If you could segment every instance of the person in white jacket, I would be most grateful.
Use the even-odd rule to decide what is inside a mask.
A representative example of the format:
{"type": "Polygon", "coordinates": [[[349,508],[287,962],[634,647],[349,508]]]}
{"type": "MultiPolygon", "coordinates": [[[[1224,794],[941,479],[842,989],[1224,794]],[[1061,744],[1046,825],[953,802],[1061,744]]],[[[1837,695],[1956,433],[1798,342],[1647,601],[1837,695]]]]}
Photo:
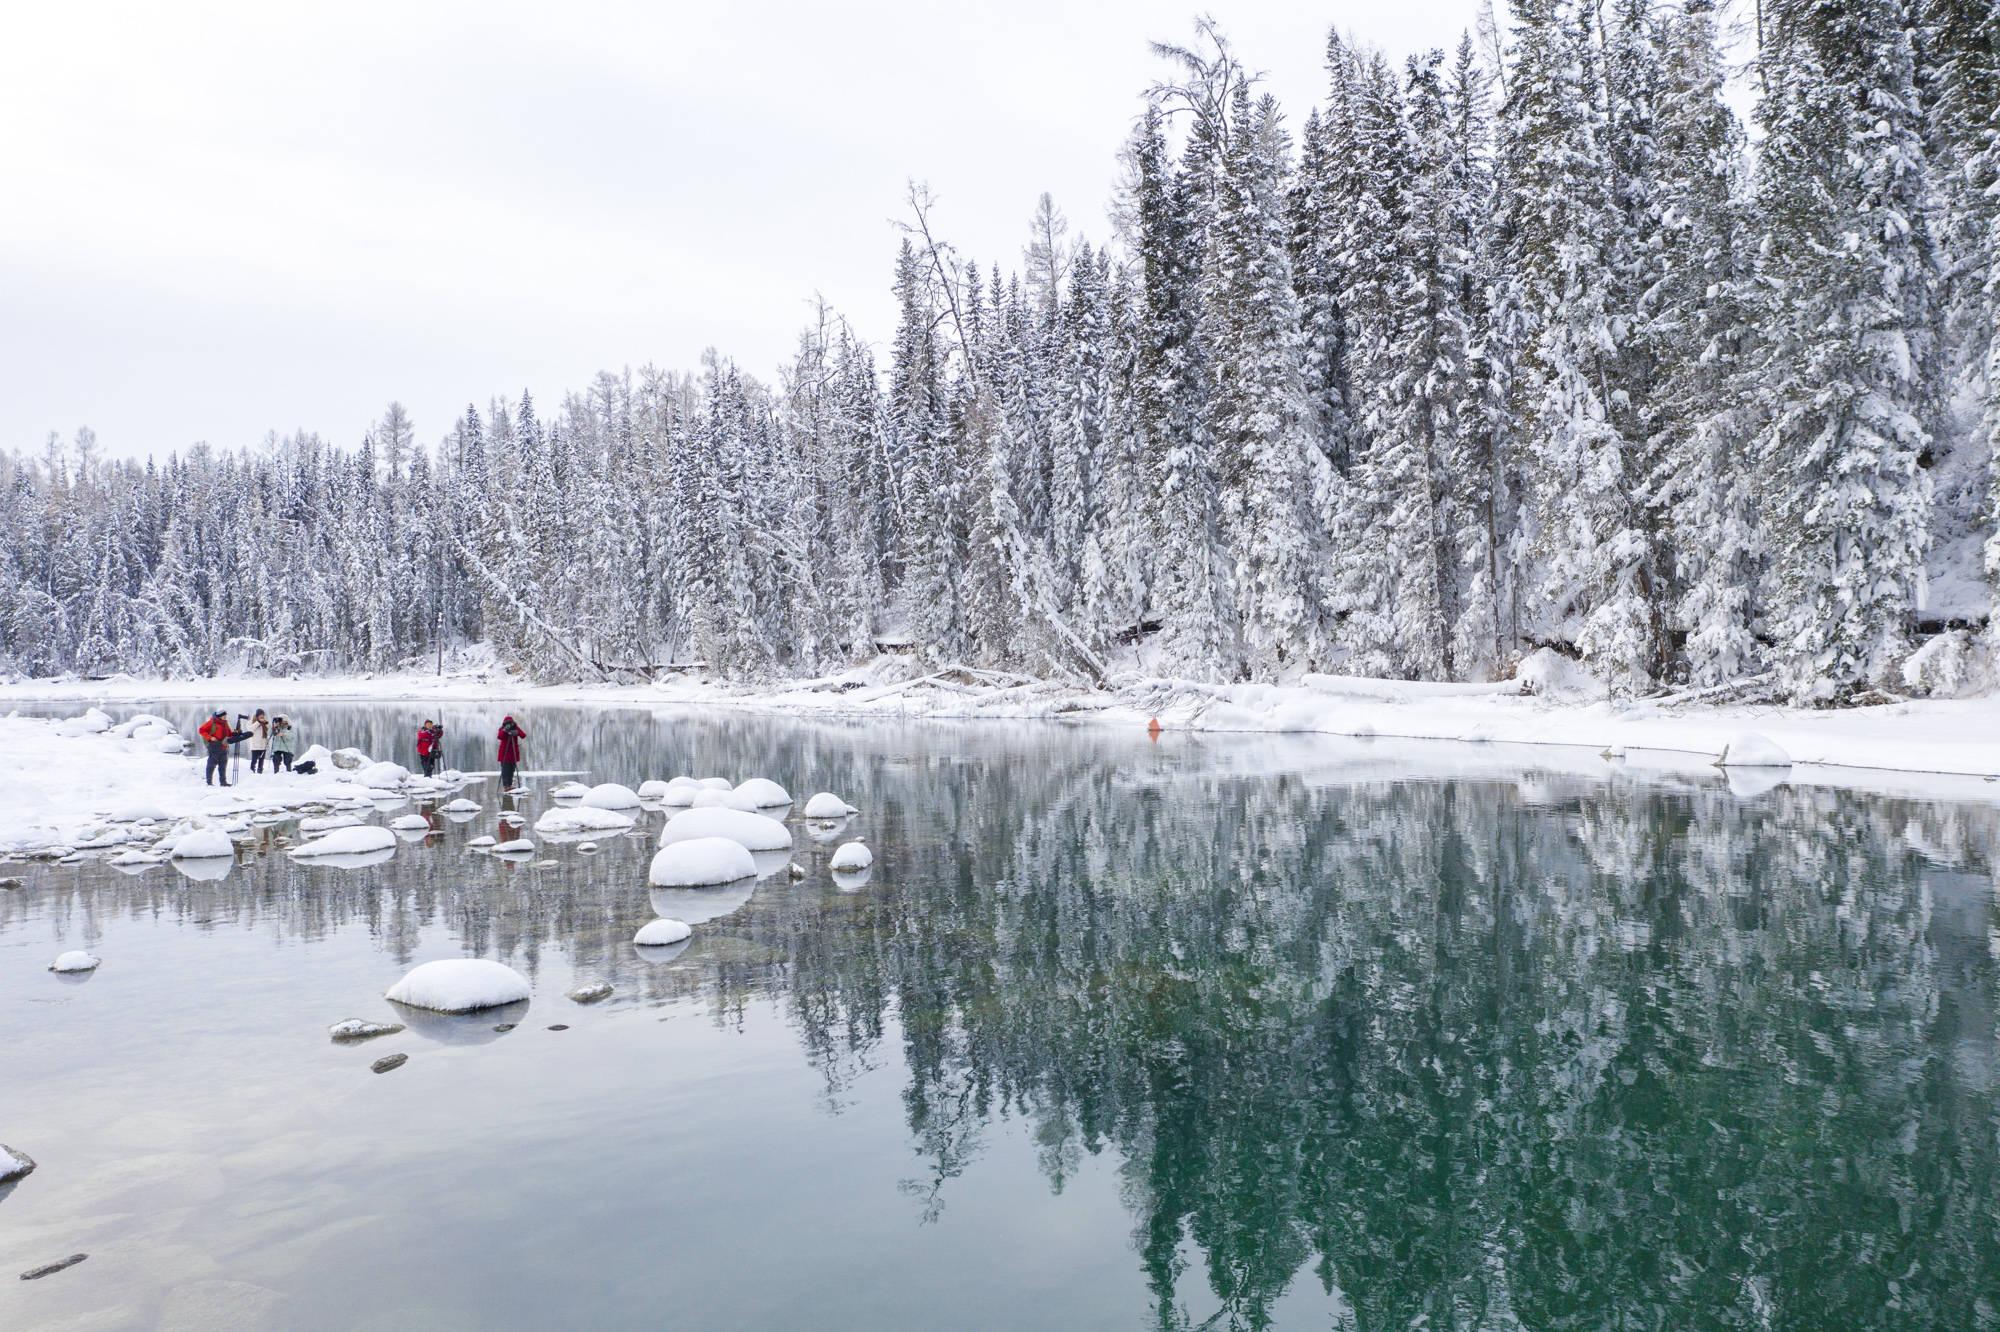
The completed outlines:
{"type": "Polygon", "coordinates": [[[253,714],[248,729],[250,734],[248,745],[252,773],[262,773],[271,742],[270,722],[264,710],[260,708],[253,714]]]}

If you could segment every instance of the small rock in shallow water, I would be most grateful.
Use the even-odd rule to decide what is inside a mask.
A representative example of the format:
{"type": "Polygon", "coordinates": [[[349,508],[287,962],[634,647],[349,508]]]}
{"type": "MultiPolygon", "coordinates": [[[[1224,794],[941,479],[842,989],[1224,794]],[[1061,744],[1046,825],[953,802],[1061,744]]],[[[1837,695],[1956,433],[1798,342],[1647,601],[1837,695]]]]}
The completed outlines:
{"type": "Polygon", "coordinates": [[[408,1061],[409,1057],[407,1053],[397,1053],[377,1059],[371,1066],[372,1071],[377,1074],[385,1073],[400,1067],[408,1061]]]}
{"type": "Polygon", "coordinates": [[[567,1024],[552,1024],[546,1029],[552,1031],[563,1031],[568,1030],[567,1024]]]}
{"type": "Polygon", "coordinates": [[[26,1176],[37,1168],[35,1161],[24,1153],[0,1143],[0,1183],[6,1183],[26,1176]]]}
{"type": "Polygon", "coordinates": [[[11,876],[0,879],[0,890],[17,890],[25,887],[25,880],[19,877],[11,876]]]}
{"type": "Polygon", "coordinates": [[[76,1265],[82,1262],[89,1256],[85,1253],[75,1253],[62,1260],[33,1268],[20,1274],[20,1279],[24,1281],[38,1279],[76,1265]]]}
{"type": "Polygon", "coordinates": [[[788,864],[787,871],[789,878],[795,881],[802,880],[807,877],[807,871],[795,862],[788,864]]]}
{"type": "Polygon", "coordinates": [[[349,1019],[333,1025],[329,1028],[330,1038],[336,1042],[358,1042],[396,1033],[405,1030],[404,1024],[390,1024],[371,1022],[359,1019],[349,1019]]]}
{"type": "Polygon", "coordinates": [[[611,996],[614,988],[607,982],[597,981],[578,985],[567,992],[567,998],[580,1004],[589,1004],[601,1001],[611,996]]]}
{"type": "Polygon", "coordinates": [[[504,1033],[513,1030],[517,1024],[513,1023],[502,1023],[494,1025],[493,1030],[497,1033],[504,1033]]]}

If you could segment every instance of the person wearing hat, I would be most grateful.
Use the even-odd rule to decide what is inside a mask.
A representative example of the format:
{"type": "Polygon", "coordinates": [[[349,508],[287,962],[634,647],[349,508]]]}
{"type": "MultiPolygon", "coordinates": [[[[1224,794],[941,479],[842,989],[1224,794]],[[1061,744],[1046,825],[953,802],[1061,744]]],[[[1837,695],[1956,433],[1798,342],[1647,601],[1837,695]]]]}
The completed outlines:
{"type": "Polygon", "coordinates": [[[497,733],[498,745],[498,757],[501,773],[501,788],[503,792],[513,788],[517,766],[521,757],[520,741],[526,737],[526,733],[510,714],[505,717],[497,733]]]}
{"type": "Polygon", "coordinates": [[[218,709],[197,731],[207,745],[207,760],[205,784],[214,785],[219,777],[223,787],[230,786],[227,776],[228,748],[233,733],[225,712],[218,709]]]}

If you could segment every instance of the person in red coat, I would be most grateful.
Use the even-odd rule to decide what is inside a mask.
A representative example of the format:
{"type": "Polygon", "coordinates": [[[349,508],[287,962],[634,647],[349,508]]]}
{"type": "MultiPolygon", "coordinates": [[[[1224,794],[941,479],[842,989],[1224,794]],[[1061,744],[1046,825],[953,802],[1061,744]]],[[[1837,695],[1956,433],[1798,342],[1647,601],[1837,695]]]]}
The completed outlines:
{"type": "Polygon", "coordinates": [[[442,728],[430,719],[425,719],[418,732],[416,748],[424,776],[429,777],[433,775],[437,760],[442,728]]]}
{"type": "Polygon", "coordinates": [[[505,791],[514,788],[516,769],[521,757],[521,742],[527,735],[511,715],[505,717],[497,733],[498,745],[498,756],[501,772],[501,789],[505,791]]]}
{"type": "Polygon", "coordinates": [[[219,776],[223,787],[230,785],[227,779],[228,748],[234,733],[224,712],[218,710],[198,730],[199,735],[206,743],[207,761],[205,784],[213,785],[219,776]]]}

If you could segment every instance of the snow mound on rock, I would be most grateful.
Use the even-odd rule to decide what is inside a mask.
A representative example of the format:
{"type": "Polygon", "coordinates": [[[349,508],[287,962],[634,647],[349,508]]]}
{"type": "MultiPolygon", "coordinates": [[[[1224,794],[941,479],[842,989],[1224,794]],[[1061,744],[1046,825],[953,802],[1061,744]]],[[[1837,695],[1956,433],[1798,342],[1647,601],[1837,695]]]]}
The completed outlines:
{"type": "Polygon", "coordinates": [[[755,809],[775,808],[790,805],[792,800],[788,792],[777,782],[764,778],[752,778],[744,781],[734,788],[734,794],[746,803],[743,807],[755,809]]]}
{"type": "Polygon", "coordinates": [[[669,791],[669,783],[659,779],[651,779],[641,783],[636,792],[638,798],[644,801],[656,801],[664,799],[669,791]]]}
{"type": "Polygon", "coordinates": [[[83,950],[71,950],[59,955],[48,969],[58,973],[76,973],[92,971],[101,964],[101,959],[83,950]]]}
{"type": "Polygon", "coordinates": [[[805,817],[811,819],[828,820],[844,818],[856,812],[854,808],[837,796],[828,792],[820,792],[811,797],[804,807],[803,813],[805,817]]]}
{"type": "Polygon", "coordinates": [[[660,798],[665,805],[686,807],[691,804],[696,793],[703,788],[694,778],[683,776],[677,776],[665,784],[665,791],[660,798]]]}
{"type": "Polygon", "coordinates": [[[756,876],[757,869],[753,854],[740,842],[724,837],[698,837],[664,846],[652,858],[648,876],[650,886],[676,888],[720,886],[756,876]]]}
{"type": "Polygon", "coordinates": [[[709,808],[686,810],[669,818],[661,835],[660,847],[701,838],[723,837],[739,843],[751,851],[788,851],[793,843],[791,831],[781,823],[764,815],[735,809],[709,808]]]}
{"type": "Polygon", "coordinates": [[[391,762],[381,762],[368,765],[357,772],[355,780],[372,790],[395,790],[411,777],[409,771],[401,765],[391,762]]]}
{"type": "Polygon", "coordinates": [[[867,869],[873,864],[872,852],[861,840],[855,840],[844,844],[836,850],[830,862],[830,868],[837,871],[849,872],[867,869]]]}
{"type": "Polygon", "coordinates": [[[550,792],[550,797],[557,800],[580,799],[589,794],[591,787],[576,781],[565,781],[554,787],[550,792]]]}
{"type": "Polygon", "coordinates": [[[640,807],[640,798],[638,794],[626,786],[616,783],[603,783],[589,788],[582,800],[582,806],[604,810],[624,810],[640,807]]]}
{"type": "Polygon", "coordinates": [[[53,729],[57,735],[67,738],[100,733],[111,729],[112,724],[111,717],[93,706],[80,716],[56,722],[53,729]]]}
{"type": "Polygon", "coordinates": [[[33,1172],[37,1167],[33,1159],[17,1149],[13,1149],[0,1143],[0,1184],[23,1177],[33,1172]]]}
{"type": "Polygon", "coordinates": [[[616,809],[592,807],[587,803],[573,808],[555,808],[544,813],[534,825],[535,831],[546,836],[572,835],[591,832],[621,831],[632,827],[635,821],[633,817],[616,809]]]}
{"type": "Polygon", "coordinates": [[[732,790],[724,790],[704,788],[694,792],[688,807],[699,809],[717,808],[753,811],[756,807],[732,790]]]}
{"type": "Polygon", "coordinates": [[[680,943],[691,936],[691,928],[681,920],[661,918],[650,922],[638,930],[633,939],[634,944],[643,947],[657,947],[680,943]]]}
{"type": "Polygon", "coordinates": [[[1717,761],[1717,767],[1790,767],[1792,760],[1788,753],[1771,740],[1755,732],[1743,732],[1732,738],[1727,744],[1717,761]]]}
{"type": "Polygon", "coordinates": [[[434,961],[417,966],[385,994],[386,999],[406,1006],[448,1013],[470,1012],[529,999],[532,992],[529,982],[513,969],[489,959],[468,958],[434,961]]]}
{"type": "Polygon", "coordinates": [[[184,834],[176,839],[169,854],[173,859],[205,859],[225,857],[233,857],[235,848],[229,836],[218,828],[199,828],[184,834]]]}
{"type": "Polygon", "coordinates": [[[467,847],[489,848],[495,845],[496,839],[490,835],[480,835],[467,840],[467,847]]]}
{"type": "Polygon", "coordinates": [[[336,1042],[353,1042],[396,1033],[405,1030],[403,1025],[372,1022],[361,1019],[348,1019],[329,1026],[329,1037],[336,1042]]]}
{"type": "Polygon", "coordinates": [[[441,807],[448,813],[477,813],[482,808],[477,802],[464,798],[457,798],[441,807]]]}
{"type": "Polygon", "coordinates": [[[335,829],[290,851],[294,858],[307,858],[336,855],[355,855],[394,849],[397,839],[388,828],[370,825],[361,825],[335,829]]]}
{"type": "Polygon", "coordinates": [[[733,790],[733,784],[725,778],[717,777],[698,779],[698,786],[705,789],[718,790],[733,790]]]}
{"type": "Polygon", "coordinates": [[[321,772],[335,766],[332,754],[323,745],[315,744],[295,756],[295,765],[310,762],[314,763],[321,772]]]}
{"type": "Polygon", "coordinates": [[[430,826],[429,821],[425,816],[415,813],[399,817],[391,822],[390,827],[398,831],[407,831],[428,830],[430,826]]]}
{"type": "Polygon", "coordinates": [[[358,825],[361,821],[358,817],[347,814],[331,814],[305,818],[298,823],[300,831],[308,833],[320,833],[340,828],[358,825]]]}
{"type": "Polygon", "coordinates": [[[365,752],[353,747],[345,747],[334,751],[330,756],[333,766],[347,771],[356,772],[371,767],[374,761],[365,752]]]}
{"type": "Polygon", "coordinates": [[[530,840],[518,838],[494,845],[492,849],[495,854],[502,855],[521,855],[532,854],[536,848],[534,843],[530,840]]]}

